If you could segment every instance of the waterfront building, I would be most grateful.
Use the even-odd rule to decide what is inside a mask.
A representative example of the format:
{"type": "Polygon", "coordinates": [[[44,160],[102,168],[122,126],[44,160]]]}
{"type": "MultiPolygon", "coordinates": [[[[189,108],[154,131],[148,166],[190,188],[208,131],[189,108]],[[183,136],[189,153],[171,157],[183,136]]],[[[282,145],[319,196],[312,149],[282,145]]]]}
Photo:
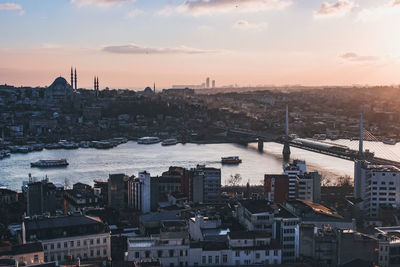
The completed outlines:
{"type": "MultiPolygon", "coordinates": [[[[202,176],[203,176],[203,202],[206,203],[215,203],[219,201],[219,199],[221,188],[221,169],[215,168],[207,167],[204,165],[197,165],[196,172],[197,170],[197,175],[202,176]]],[[[195,186],[193,190],[197,190],[195,186]]]]}
{"type": "Polygon", "coordinates": [[[102,261],[111,259],[111,250],[110,233],[105,224],[98,218],[79,215],[80,216],[45,217],[30,219],[25,219],[22,223],[22,237],[23,243],[41,241],[44,251],[44,261],[63,261],[68,258],[86,260],[97,260],[102,261]]]}
{"type": "Polygon", "coordinates": [[[37,182],[32,181],[28,183],[27,188],[27,215],[30,216],[37,215],[41,215],[47,213],[53,215],[56,213],[57,205],[59,201],[58,201],[61,197],[63,200],[63,187],[58,187],[52,183],[47,180],[49,179],[44,179],[44,180],[37,182]]]}
{"type": "Polygon", "coordinates": [[[149,173],[145,171],[139,173],[138,178],[130,179],[128,181],[128,208],[132,208],[143,213],[147,213],[151,211],[151,178],[149,173]]]}
{"type": "Polygon", "coordinates": [[[127,190],[128,186],[127,185],[127,181],[129,180],[129,176],[128,176],[124,174],[111,174],[109,175],[108,184],[108,207],[118,210],[126,209],[127,205],[127,190]]]}
{"type": "Polygon", "coordinates": [[[400,205],[400,169],[394,166],[386,165],[374,165],[370,164],[366,161],[356,161],[355,164],[354,194],[356,199],[362,199],[361,209],[369,216],[374,218],[379,217],[379,213],[380,207],[389,206],[397,209],[400,205]]]}
{"type": "Polygon", "coordinates": [[[0,188],[0,204],[11,204],[17,202],[18,202],[18,193],[15,191],[5,188],[0,188]]]}
{"type": "Polygon", "coordinates": [[[289,197],[289,176],[285,174],[286,175],[284,175],[265,174],[264,179],[264,194],[267,200],[272,202],[275,203],[279,203],[284,204],[289,197]]]}

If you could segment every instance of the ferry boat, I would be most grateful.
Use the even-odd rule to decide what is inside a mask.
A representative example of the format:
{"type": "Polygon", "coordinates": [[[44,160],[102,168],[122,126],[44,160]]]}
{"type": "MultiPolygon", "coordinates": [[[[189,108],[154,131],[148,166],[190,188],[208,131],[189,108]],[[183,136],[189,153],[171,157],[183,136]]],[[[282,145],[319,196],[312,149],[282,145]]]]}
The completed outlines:
{"type": "Polygon", "coordinates": [[[100,141],[94,142],[94,147],[100,149],[107,149],[115,147],[113,146],[115,145],[111,142],[103,140],[104,141],[100,141]]]}
{"type": "Polygon", "coordinates": [[[7,150],[4,150],[0,151],[0,159],[7,158],[5,157],[10,157],[10,152],[7,150]]]}
{"type": "Polygon", "coordinates": [[[159,143],[161,140],[157,137],[141,137],[143,138],[139,138],[137,141],[138,144],[152,144],[159,143]]]}
{"type": "Polygon", "coordinates": [[[56,167],[65,167],[69,165],[69,164],[66,159],[61,159],[59,160],[40,160],[36,162],[31,163],[31,167],[47,168],[56,167]]]}
{"type": "Polygon", "coordinates": [[[163,141],[162,141],[161,145],[164,146],[176,145],[178,143],[177,139],[167,139],[163,141]]]}
{"type": "Polygon", "coordinates": [[[49,150],[50,149],[57,149],[61,148],[61,145],[57,143],[52,143],[54,144],[46,144],[44,147],[49,150]]]}
{"type": "Polygon", "coordinates": [[[394,145],[397,143],[396,140],[392,139],[386,139],[381,142],[385,143],[383,144],[394,145]]]}
{"type": "Polygon", "coordinates": [[[221,159],[221,163],[224,164],[238,164],[242,162],[242,160],[237,156],[233,156],[231,157],[222,157],[221,159]]]}
{"type": "Polygon", "coordinates": [[[76,143],[72,142],[68,142],[64,140],[62,140],[58,143],[61,145],[61,148],[68,149],[75,149],[79,148],[79,145],[76,143]]]}

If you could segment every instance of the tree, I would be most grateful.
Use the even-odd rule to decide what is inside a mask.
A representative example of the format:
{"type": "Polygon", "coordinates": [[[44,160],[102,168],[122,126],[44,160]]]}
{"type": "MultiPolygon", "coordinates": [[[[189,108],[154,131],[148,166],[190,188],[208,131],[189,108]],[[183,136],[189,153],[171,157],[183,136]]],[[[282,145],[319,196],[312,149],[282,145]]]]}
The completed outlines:
{"type": "Polygon", "coordinates": [[[67,178],[65,178],[64,181],[64,189],[71,189],[70,184],[70,180],[67,178]]]}
{"type": "Polygon", "coordinates": [[[342,176],[338,178],[336,185],[340,187],[352,187],[351,177],[346,175],[347,176],[342,176]]]}
{"type": "Polygon", "coordinates": [[[236,174],[234,175],[230,175],[230,177],[227,182],[229,186],[235,187],[239,185],[242,180],[242,176],[240,174],[236,174]]]}

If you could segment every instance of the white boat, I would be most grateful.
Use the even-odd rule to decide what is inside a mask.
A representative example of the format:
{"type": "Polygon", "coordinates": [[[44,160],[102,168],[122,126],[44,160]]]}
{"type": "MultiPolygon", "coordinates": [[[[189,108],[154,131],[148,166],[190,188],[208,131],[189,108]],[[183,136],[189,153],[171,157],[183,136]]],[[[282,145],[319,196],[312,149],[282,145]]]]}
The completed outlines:
{"type": "Polygon", "coordinates": [[[384,144],[395,145],[397,143],[396,140],[392,139],[386,139],[382,141],[384,144]]]}
{"type": "Polygon", "coordinates": [[[138,144],[152,144],[159,143],[161,140],[157,137],[141,137],[143,138],[139,138],[137,141],[138,144]]]}
{"type": "Polygon", "coordinates": [[[164,146],[176,145],[178,143],[177,139],[167,139],[163,141],[162,141],[161,145],[164,146]]]}
{"type": "Polygon", "coordinates": [[[47,168],[56,167],[64,167],[69,165],[69,164],[66,159],[61,159],[59,160],[40,160],[36,162],[31,163],[31,167],[47,168]]]}

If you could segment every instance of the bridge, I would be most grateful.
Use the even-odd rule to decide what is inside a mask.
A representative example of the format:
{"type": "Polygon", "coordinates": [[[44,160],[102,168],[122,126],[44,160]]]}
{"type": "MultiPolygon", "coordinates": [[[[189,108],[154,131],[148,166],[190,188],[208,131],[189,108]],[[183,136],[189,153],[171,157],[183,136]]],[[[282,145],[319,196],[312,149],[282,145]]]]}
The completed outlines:
{"type": "Polygon", "coordinates": [[[376,156],[368,150],[364,150],[363,147],[364,135],[366,135],[368,140],[376,141],[380,145],[380,141],[363,127],[363,115],[360,116],[360,128],[358,149],[352,148],[350,147],[355,143],[345,142],[343,145],[331,142],[319,141],[315,141],[308,139],[294,138],[290,138],[289,133],[289,127],[288,107],[286,107],[285,136],[279,136],[263,133],[258,133],[253,131],[249,131],[245,129],[225,129],[229,135],[239,136],[244,138],[245,140],[258,141],[258,150],[262,152],[264,147],[264,142],[274,142],[284,144],[282,153],[284,160],[288,161],[290,157],[290,147],[294,147],[305,150],[352,161],[359,160],[367,160],[373,164],[384,165],[392,165],[400,168],[399,157],[393,153],[388,152],[387,148],[378,146],[375,148],[385,156],[385,158],[376,156]]]}

